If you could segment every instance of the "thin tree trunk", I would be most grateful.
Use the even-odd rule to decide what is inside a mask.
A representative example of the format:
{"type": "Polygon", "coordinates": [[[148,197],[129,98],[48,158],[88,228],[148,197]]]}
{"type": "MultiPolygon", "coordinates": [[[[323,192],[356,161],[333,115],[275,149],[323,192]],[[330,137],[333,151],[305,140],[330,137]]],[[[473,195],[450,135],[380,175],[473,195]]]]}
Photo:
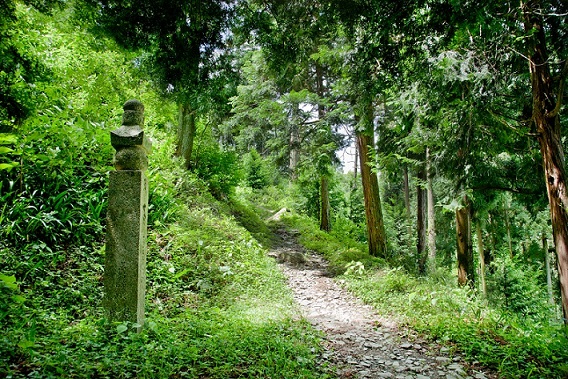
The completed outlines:
{"type": "Polygon", "coordinates": [[[359,150],[356,142],[355,147],[355,151],[354,168],[354,180],[356,180],[357,176],[358,168],[359,154],[359,150]]]}
{"type": "Polygon", "coordinates": [[[177,142],[175,155],[184,158],[184,166],[187,170],[191,168],[191,159],[196,129],[195,120],[195,113],[189,104],[184,103],[179,105],[178,114],[178,119],[177,142]]]}
{"type": "Polygon", "coordinates": [[[427,199],[426,192],[423,187],[423,184],[426,178],[425,169],[421,167],[418,172],[418,181],[416,195],[417,193],[417,246],[418,268],[420,274],[426,274],[427,253],[426,242],[427,238],[426,233],[426,206],[427,199]]]}
{"type": "MultiPolygon", "coordinates": [[[[494,259],[493,252],[497,251],[497,243],[494,231],[492,234],[491,230],[494,230],[494,225],[492,215],[488,211],[487,218],[487,224],[486,231],[488,232],[490,247],[487,252],[484,256],[486,265],[490,265],[494,259]]],[[[492,268],[493,267],[489,266],[489,271],[491,272],[492,268]]]]}
{"type": "Polygon", "coordinates": [[[505,219],[507,235],[507,239],[510,258],[513,258],[513,250],[512,245],[511,230],[509,216],[508,209],[509,211],[509,204],[507,200],[506,199],[504,206],[505,219]]]}
{"type": "Polygon", "coordinates": [[[402,166],[403,174],[403,184],[404,198],[407,220],[410,221],[411,217],[410,193],[408,167],[405,165],[402,166]]]}
{"type": "Polygon", "coordinates": [[[456,226],[457,248],[458,274],[458,283],[461,287],[467,284],[473,285],[474,281],[473,270],[473,257],[471,245],[471,225],[469,203],[468,197],[464,197],[464,206],[456,211],[456,226]]]}
{"type": "MultiPolygon", "coordinates": [[[[289,167],[290,173],[293,180],[297,179],[297,167],[299,162],[300,156],[299,146],[300,142],[299,128],[295,125],[292,125],[290,132],[290,148],[289,167]]],[[[292,122],[296,122],[293,119],[292,122]]]]}
{"type": "Polygon", "coordinates": [[[545,257],[545,266],[547,278],[547,287],[550,305],[554,305],[553,289],[552,285],[551,272],[550,257],[548,249],[548,239],[547,237],[544,233],[542,236],[542,240],[543,250],[545,257]]]}
{"type": "Polygon", "coordinates": [[[329,232],[331,230],[330,209],[329,193],[328,184],[328,180],[326,176],[322,174],[321,179],[321,185],[320,189],[321,201],[320,230],[329,232]]]}
{"type": "Polygon", "coordinates": [[[480,272],[481,288],[483,296],[487,298],[487,290],[485,276],[485,257],[484,246],[482,236],[481,220],[478,219],[476,223],[477,245],[478,249],[478,253],[480,265],[480,272]]]}
{"type": "Polygon", "coordinates": [[[428,147],[426,150],[426,166],[427,188],[427,204],[428,226],[427,234],[428,238],[428,257],[431,267],[435,269],[436,259],[436,246],[435,211],[435,207],[433,187],[433,175],[431,166],[430,151],[428,147]]]}
{"type": "MultiPolygon", "coordinates": [[[[553,80],[550,72],[548,55],[546,49],[546,40],[540,4],[539,0],[530,0],[526,2],[520,1],[525,21],[525,31],[533,37],[529,41],[529,70],[531,79],[533,107],[532,116],[538,135],[550,208],[553,236],[557,257],[558,270],[560,283],[564,322],[568,324],[568,195],[566,185],[566,176],[564,154],[561,139],[561,133],[559,113],[562,101],[562,78],[560,83],[558,96],[554,92],[553,80]]],[[[566,62],[563,75],[567,75],[568,62],[566,62]]]]}
{"type": "MultiPolygon", "coordinates": [[[[320,167],[321,172],[320,189],[320,201],[321,205],[320,210],[321,211],[320,218],[320,230],[329,232],[331,229],[331,215],[330,217],[331,210],[329,196],[329,191],[328,178],[325,171],[327,171],[327,167],[320,167]]],[[[320,63],[316,62],[315,66],[316,72],[316,88],[317,94],[320,99],[323,99],[324,95],[324,88],[323,69],[320,63]]],[[[318,107],[318,120],[321,121],[325,118],[326,110],[323,104],[319,102],[318,107]]]]}

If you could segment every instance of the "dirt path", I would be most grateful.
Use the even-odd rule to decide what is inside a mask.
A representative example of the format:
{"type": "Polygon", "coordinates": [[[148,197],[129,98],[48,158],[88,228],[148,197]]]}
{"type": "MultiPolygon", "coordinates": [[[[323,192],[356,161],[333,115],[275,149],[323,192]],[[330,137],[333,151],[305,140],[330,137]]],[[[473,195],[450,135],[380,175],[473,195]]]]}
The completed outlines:
{"type": "Polygon", "coordinates": [[[340,378],[382,378],[415,379],[441,378],[448,379],[483,379],[495,378],[494,375],[478,371],[464,363],[459,356],[449,357],[445,348],[426,343],[410,331],[402,329],[390,320],[379,317],[372,308],[364,304],[338,285],[334,280],[326,276],[327,263],[319,256],[307,252],[295,242],[296,237],[294,232],[278,229],[277,234],[279,240],[277,245],[269,254],[278,260],[304,316],[315,327],[325,333],[325,352],[321,359],[337,366],[340,378]]]}

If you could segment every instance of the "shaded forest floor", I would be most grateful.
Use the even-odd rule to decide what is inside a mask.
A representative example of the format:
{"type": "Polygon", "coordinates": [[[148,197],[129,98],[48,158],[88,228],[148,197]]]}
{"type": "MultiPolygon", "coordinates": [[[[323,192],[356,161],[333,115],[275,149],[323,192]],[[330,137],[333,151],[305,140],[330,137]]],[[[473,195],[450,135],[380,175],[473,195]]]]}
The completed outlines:
{"type": "Polygon", "coordinates": [[[458,379],[473,378],[477,379],[496,378],[495,374],[474,364],[465,363],[459,355],[451,355],[448,348],[427,341],[409,329],[397,324],[394,320],[379,316],[370,306],[364,304],[341,286],[341,281],[336,281],[329,276],[328,263],[321,256],[308,251],[297,242],[298,232],[279,225],[275,227],[275,243],[269,254],[278,261],[304,317],[317,329],[324,333],[324,352],[319,359],[321,364],[330,363],[338,368],[339,378],[385,378],[418,379],[437,378],[458,379]]]}

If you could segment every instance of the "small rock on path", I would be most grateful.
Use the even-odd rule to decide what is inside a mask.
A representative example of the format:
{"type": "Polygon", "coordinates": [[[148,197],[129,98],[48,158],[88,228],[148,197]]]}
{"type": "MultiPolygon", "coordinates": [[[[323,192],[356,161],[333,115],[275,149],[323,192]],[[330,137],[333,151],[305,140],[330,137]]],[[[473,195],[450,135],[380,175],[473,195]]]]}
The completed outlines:
{"type": "Polygon", "coordinates": [[[337,367],[339,378],[362,378],[423,379],[490,379],[498,377],[486,370],[481,370],[465,363],[458,356],[448,357],[446,348],[422,340],[410,331],[403,329],[393,321],[378,316],[370,306],[364,304],[326,275],[327,262],[316,254],[307,254],[301,246],[296,243],[294,233],[279,229],[276,234],[281,240],[269,254],[278,259],[280,268],[288,278],[288,283],[294,294],[294,298],[300,306],[304,317],[316,328],[324,332],[325,338],[324,346],[325,350],[320,359],[322,364],[328,362],[337,367]],[[299,254],[305,255],[305,260],[293,261],[281,258],[299,254]]]}

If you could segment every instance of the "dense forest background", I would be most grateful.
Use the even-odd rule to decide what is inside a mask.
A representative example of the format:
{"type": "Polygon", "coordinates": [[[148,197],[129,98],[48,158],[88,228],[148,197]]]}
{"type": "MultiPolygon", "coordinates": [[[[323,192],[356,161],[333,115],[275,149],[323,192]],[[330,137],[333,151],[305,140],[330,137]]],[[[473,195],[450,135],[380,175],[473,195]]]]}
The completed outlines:
{"type": "Polygon", "coordinates": [[[0,373],[13,377],[326,377],[314,363],[319,337],[309,326],[296,321],[280,275],[266,254],[272,233],[262,220],[284,207],[293,211],[283,222],[302,233],[301,243],[329,258],[334,272],[360,297],[441,343],[445,343],[508,377],[564,377],[568,374],[565,324],[568,305],[568,200],[564,154],[566,121],[563,99],[568,68],[568,8],[564,1],[332,1],[220,1],[4,0],[0,2],[0,296],[0,373]],[[108,132],[120,126],[121,104],[135,97],[146,106],[145,130],[155,143],[148,172],[150,183],[148,283],[148,329],[137,335],[128,324],[108,325],[101,308],[106,198],[113,153],[108,132]]]}

